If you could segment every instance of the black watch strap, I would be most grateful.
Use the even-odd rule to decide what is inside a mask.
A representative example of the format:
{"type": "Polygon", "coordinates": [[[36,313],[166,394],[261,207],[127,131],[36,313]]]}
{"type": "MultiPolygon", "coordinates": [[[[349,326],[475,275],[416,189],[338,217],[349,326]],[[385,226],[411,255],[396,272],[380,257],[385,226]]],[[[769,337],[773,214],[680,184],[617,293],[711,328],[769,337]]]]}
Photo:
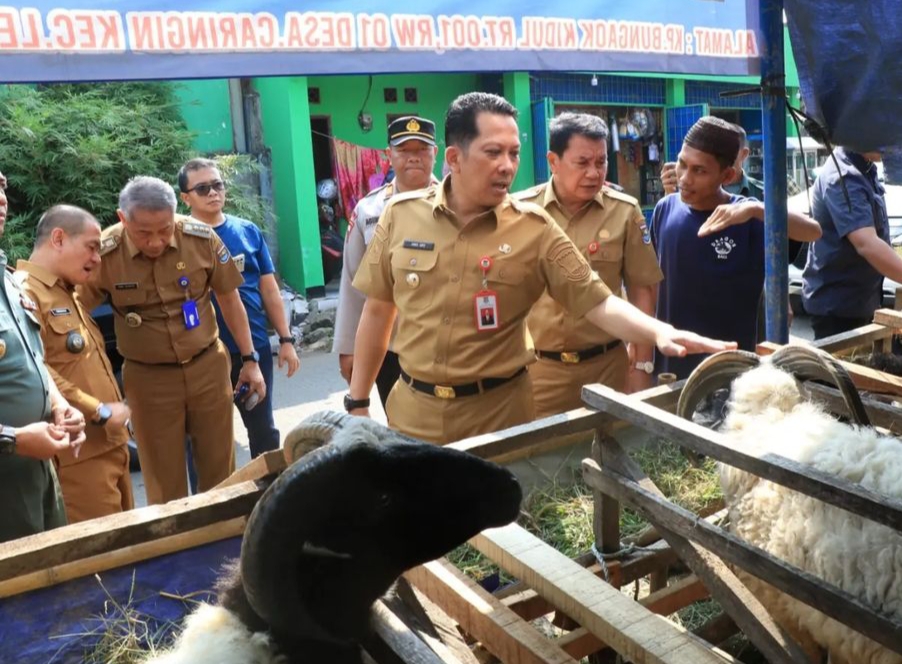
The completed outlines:
{"type": "Polygon", "coordinates": [[[296,342],[296,338],[293,334],[289,336],[279,336],[279,344],[289,344],[294,345],[296,342]]]}
{"type": "Polygon", "coordinates": [[[358,409],[369,408],[370,404],[370,398],[360,399],[352,399],[349,393],[344,396],[344,409],[349,412],[358,409]]]}
{"type": "Polygon", "coordinates": [[[109,406],[104,403],[100,403],[96,411],[96,419],[92,420],[92,423],[98,426],[104,426],[112,416],[112,412],[109,406]]]}
{"type": "Polygon", "coordinates": [[[11,455],[15,454],[16,450],[16,435],[14,427],[4,425],[0,427],[0,456],[11,455]]]}
{"type": "Polygon", "coordinates": [[[259,363],[260,356],[258,352],[255,350],[249,354],[245,355],[241,355],[240,358],[243,362],[252,362],[259,363]]]}

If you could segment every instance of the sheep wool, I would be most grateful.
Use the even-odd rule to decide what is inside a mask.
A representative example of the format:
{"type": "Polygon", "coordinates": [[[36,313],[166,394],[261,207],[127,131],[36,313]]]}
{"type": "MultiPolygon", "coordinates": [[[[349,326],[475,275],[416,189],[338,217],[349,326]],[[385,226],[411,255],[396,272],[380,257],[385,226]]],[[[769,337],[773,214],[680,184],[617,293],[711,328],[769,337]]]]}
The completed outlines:
{"type": "Polygon", "coordinates": [[[171,650],[146,660],[144,664],[197,664],[201,662],[216,662],[220,664],[288,664],[287,658],[276,654],[268,634],[260,632],[252,633],[236,615],[223,607],[203,603],[186,618],[184,629],[171,650]]]}
{"type": "MultiPolygon", "coordinates": [[[[721,480],[733,532],[746,541],[799,568],[833,584],[880,611],[902,620],[902,536],[899,532],[733,467],[721,466],[721,480]]],[[[729,414],[722,432],[736,444],[765,449],[888,496],[902,498],[902,441],[867,428],[857,428],[839,422],[817,406],[805,401],[793,376],[765,364],[738,377],[733,383],[729,414]]],[[[749,574],[738,574],[784,627],[804,643],[809,638],[831,653],[831,662],[854,664],[902,664],[902,657],[749,574]]]]}

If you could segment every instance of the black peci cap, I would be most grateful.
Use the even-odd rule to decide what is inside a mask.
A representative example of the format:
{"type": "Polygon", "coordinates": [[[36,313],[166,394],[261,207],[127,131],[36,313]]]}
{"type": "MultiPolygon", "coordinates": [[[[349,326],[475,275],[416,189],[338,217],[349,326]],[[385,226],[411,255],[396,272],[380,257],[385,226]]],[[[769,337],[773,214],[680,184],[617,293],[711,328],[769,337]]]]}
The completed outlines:
{"type": "Polygon", "coordinates": [[[389,124],[388,131],[388,138],[390,146],[396,146],[413,139],[420,140],[432,146],[436,146],[435,139],[435,124],[431,121],[421,117],[415,116],[405,116],[396,119],[389,124]]]}

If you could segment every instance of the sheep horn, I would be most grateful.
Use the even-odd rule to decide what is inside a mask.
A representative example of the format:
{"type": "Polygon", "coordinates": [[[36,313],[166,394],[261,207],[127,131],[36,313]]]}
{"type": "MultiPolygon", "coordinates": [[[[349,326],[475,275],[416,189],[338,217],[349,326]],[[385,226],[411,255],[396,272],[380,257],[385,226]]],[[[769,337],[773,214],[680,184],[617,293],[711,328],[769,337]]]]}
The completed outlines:
{"type": "Polygon", "coordinates": [[[696,407],[703,398],[718,389],[729,387],[733,380],[742,373],[759,365],[761,359],[755,354],[747,351],[737,350],[730,350],[714,354],[702,361],[695,369],[687,380],[680,394],[676,410],[676,414],[685,419],[691,419],[696,407]]]}
{"type": "Polygon", "coordinates": [[[311,416],[293,428],[287,435],[283,444],[285,457],[288,464],[293,463],[306,454],[328,443],[337,432],[346,426],[352,416],[332,411],[322,411],[311,416]]]}
{"type": "Polygon", "coordinates": [[[848,373],[838,361],[825,351],[808,346],[790,345],[779,349],[770,357],[773,366],[788,372],[801,379],[815,379],[835,385],[840,391],[853,423],[863,426],[871,426],[870,420],[857,390],[848,373]]]}

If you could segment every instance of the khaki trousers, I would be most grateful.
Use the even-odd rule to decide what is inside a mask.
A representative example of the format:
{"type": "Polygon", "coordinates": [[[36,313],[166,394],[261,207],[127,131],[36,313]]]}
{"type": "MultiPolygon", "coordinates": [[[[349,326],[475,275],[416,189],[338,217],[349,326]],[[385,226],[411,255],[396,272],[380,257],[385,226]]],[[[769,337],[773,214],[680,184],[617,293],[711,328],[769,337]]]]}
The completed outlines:
{"type": "Polygon", "coordinates": [[[132,509],[134,505],[131,480],[129,472],[129,455],[126,445],[120,445],[88,459],[57,468],[69,523],[75,523],[132,509]]]}
{"type": "Polygon", "coordinates": [[[625,346],[621,343],[613,350],[580,363],[570,364],[540,357],[530,368],[536,414],[539,419],[585,406],[581,398],[582,385],[600,383],[619,391],[625,390],[629,362],[625,346]]]}
{"type": "Polygon", "coordinates": [[[148,365],[126,360],[123,369],[124,392],[132,412],[132,419],[146,490],[148,504],[159,504],[187,496],[188,490],[185,449],[185,436],[190,435],[199,491],[208,490],[228,477],[234,470],[234,453],[233,410],[229,353],[218,340],[214,346],[187,364],[178,366],[148,365]]]}
{"type": "Polygon", "coordinates": [[[488,433],[535,420],[530,381],[530,374],[526,372],[515,379],[498,387],[476,395],[451,399],[442,399],[416,390],[402,380],[397,381],[389,396],[387,403],[387,414],[389,426],[405,434],[424,441],[443,445],[476,435],[488,433]]]}

